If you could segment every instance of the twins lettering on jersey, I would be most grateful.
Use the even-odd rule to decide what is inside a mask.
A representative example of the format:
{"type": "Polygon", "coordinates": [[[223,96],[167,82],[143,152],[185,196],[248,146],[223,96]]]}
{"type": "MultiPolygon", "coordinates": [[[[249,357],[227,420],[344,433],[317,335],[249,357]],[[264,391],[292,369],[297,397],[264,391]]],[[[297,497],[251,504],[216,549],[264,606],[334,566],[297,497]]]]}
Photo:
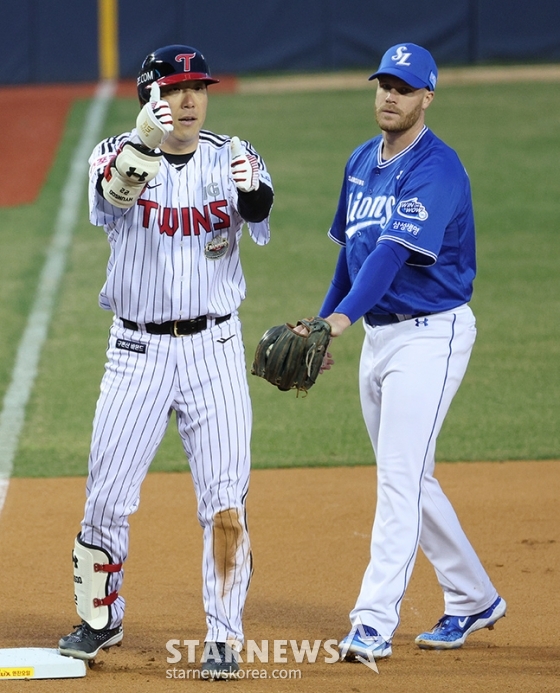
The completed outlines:
{"type": "MultiPolygon", "coordinates": [[[[400,201],[397,206],[397,199],[392,195],[380,195],[375,197],[364,195],[361,191],[356,194],[350,193],[348,200],[348,209],[346,234],[349,239],[358,231],[369,226],[376,225],[382,229],[386,227],[393,214],[412,220],[425,221],[429,215],[425,207],[416,197],[400,201]]],[[[421,225],[395,218],[390,228],[396,231],[403,231],[417,236],[421,230],[421,225]]]]}
{"type": "Polygon", "coordinates": [[[202,233],[209,233],[231,227],[231,218],[227,211],[228,205],[226,200],[217,200],[204,205],[201,211],[198,207],[162,207],[157,202],[140,198],[136,203],[143,208],[142,223],[143,228],[148,228],[155,218],[160,233],[172,237],[178,230],[184,236],[198,236],[202,233]]]}

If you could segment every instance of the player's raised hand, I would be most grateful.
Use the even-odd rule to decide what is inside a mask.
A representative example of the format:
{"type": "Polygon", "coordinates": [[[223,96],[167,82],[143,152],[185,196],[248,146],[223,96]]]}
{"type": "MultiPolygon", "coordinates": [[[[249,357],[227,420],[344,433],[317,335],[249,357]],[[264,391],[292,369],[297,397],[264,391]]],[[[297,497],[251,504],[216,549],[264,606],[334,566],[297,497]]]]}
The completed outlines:
{"type": "Polygon", "coordinates": [[[238,189],[244,192],[248,192],[257,190],[259,186],[258,165],[257,158],[253,155],[247,153],[241,143],[239,137],[235,136],[231,138],[231,170],[233,179],[238,189]]]}
{"type": "Polygon", "coordinates": [[[138,115],[136,122],[138,137],[145,146],[153,150],[161,146],[173,129],[173,118],[170,107],[167,101],[161,99],[159,83],[153,82],[151,86],[150,97],[150,101],[143,107],[138,115]]]}

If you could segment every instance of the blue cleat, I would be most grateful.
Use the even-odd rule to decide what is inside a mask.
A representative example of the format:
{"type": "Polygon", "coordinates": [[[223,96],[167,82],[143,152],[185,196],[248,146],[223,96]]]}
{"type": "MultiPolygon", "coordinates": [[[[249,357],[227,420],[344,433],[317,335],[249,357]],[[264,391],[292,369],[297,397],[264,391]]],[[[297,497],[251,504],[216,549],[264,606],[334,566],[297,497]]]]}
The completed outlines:
{"type": "Polygon", "coordinates": [[[358,656],[370,662],[376,659],[388,657],[392,654],[391,644],[385,641],[374,628],[363,624],[358,624],[352,628],[349,634],[342,639],[338,646],[340,653],[340,659],[348,661],[359,661],[358,656]]]}
{"type": "Polygon", "coordinates": [[[486,628],[492,630],[496,622],[506,614],[506,601],[499,596],[492,605],[484,611],[471,616],[456,616],[444,615],[438,622],[431,631],[422,633],[415,639],[415,643],[422,649],[452,649],[462,647],[468,635],[475,631],[486,628]]]}

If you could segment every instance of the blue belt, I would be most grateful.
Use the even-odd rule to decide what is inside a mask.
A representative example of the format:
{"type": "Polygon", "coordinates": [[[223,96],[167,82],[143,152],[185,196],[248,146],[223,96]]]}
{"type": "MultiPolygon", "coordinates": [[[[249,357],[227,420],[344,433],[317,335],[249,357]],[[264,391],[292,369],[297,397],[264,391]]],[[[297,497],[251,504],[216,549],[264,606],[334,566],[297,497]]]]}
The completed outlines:
{"type": "Polygon", "coordinates": [[[416,318],[421,318],[434,314],[432,313],[402,314],[380,314],[366,313],[364,316],[364,320],[368,325],[373,327],[378,326],[384,326],[405,321],[416,318]]]}

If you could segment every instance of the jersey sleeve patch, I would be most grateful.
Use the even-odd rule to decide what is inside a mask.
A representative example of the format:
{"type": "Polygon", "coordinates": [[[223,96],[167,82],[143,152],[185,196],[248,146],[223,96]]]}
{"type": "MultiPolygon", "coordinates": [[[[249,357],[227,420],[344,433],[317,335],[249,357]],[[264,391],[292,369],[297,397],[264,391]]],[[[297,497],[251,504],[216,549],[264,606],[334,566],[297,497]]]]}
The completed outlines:
{"type": "Polygon", "coordinates": [[[415,219],[421,221],[427,220],[429,215],[427,210],[423,204],[419,200],[417,196],[409,199],[400,201],[397,206],[396,213],[408,219],[415,219]]]}
{"type": "Polygon", "coordinates": [[[393,219],[389,229],[394,231],[407,233],[415,237],[417,237],[423,227],[410,221],[402,221],[398,219],[393,219]]]}
{"type": "Polygon", "coordinates": [[[422,222],[426,222],[429,217],[428,211],[422,202],[417,197],[401,200],[397,205],[390,223],[386,230],[409,235],[416,239],[422,230],[423,226],[422,222]]]}

